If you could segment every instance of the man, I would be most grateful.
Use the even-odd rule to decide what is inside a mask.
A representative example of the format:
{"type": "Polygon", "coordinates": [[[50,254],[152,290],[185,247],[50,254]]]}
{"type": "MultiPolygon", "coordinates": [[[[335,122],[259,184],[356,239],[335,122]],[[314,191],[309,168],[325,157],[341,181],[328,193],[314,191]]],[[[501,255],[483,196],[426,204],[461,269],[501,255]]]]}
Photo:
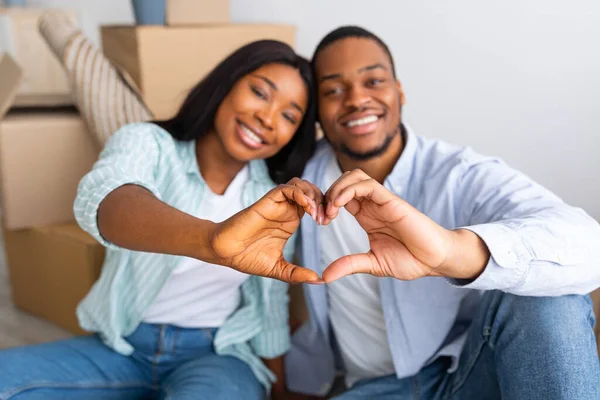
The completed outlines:
{"type": "Polygon", "coordinates": [[[323,396],[330,391],[337,370],[342,371],[347,389],[339,399],[388,398],[455,399],[600,399],[600,370],[593,331],[594,319],[591,302],[586,294],[600,285],[600,226],[581,210],[568,206],[550,192],[497,159],[481,156],[472,151],[418,136],[400,121],[404,94],[395,76],[393,59],[386,45],[372,33],[357,27],[342,27],[325,36],[312,57],[318,86],[319,119],[326,138],[305,171],[305,178],[325,192],[325,217],[321,228],[305,216],[301,226],[303,265],[320,273],[328,285],[306,286],[304,290],[311,320],[298,330],[286,360],[287,385],[291,391],[323,396]]]}

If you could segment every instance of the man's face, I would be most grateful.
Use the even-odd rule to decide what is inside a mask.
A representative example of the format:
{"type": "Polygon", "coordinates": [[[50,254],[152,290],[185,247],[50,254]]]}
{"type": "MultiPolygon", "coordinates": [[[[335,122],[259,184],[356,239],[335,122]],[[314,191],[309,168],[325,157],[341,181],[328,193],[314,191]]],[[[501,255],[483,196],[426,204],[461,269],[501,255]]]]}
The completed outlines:
{"type": "Polygon", "coordinates": [[[400,84],[394,77],[389,56],[379,44],[373,40],[365,38],[345,38],[330,44],[317,55],[315,66],[318,86],[319,119],[325,135],[336,150],[356,160],[368,160],[385,153],[394,137],[400,132],[401,108],[403,101],[403,95],[400,84]]]}

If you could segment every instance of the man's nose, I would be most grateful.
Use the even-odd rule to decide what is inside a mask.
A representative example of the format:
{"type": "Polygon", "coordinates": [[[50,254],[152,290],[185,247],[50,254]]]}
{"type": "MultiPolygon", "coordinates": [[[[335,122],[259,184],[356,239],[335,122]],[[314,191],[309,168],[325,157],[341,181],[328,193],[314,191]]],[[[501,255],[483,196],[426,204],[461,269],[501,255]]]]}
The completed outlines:
{"type": "Polygon", "coordinates": [[[357,86],[353,86],[347,90],[346,98],[344,100],[344,105],[349,108],[358,108],[356,109],[362,108],[365,104],[369,102],[370,97],[363,88],[357,86]]]}

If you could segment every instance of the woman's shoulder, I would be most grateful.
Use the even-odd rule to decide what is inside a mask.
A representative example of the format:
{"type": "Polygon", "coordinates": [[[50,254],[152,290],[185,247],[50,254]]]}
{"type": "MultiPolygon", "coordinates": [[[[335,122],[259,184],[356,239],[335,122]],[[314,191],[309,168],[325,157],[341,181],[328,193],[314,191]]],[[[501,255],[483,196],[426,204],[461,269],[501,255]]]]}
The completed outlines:
{"type": "Polygon", "coordinates": [[[124,149],[131,149],[140,152],[161,153],[174,151],[178,152],[179,148],[183,146],[183,143],[173,138],[169,132],[156,124],[151,122],[138,122],[124,125],[113,134],[109,139],[104,148],[105,151],[121,151],[124,149]]]}
{"type": "Polygon", "coordinates": [[[158,125],[152,122],[138,122],[134,123],[131,123],[124,125],[115,132],[111,138],[124,138],[129,136],[131,137],[144,138],[152,138],[156,140],[163,141],[174,142],[175,140],[170,134],[170,133],[158,125]]]}

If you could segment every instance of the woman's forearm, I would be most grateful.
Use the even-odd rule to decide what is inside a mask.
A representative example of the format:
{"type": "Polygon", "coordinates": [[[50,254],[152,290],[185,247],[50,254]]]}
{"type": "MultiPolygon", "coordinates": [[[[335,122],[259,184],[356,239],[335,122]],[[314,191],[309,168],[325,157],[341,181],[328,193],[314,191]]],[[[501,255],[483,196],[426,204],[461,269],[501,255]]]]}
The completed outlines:
{"type": "Polygon", "coordinates": [[[196,218],[172,207],[156,198],[151,192],[138,185],[124,185],[111,192],[101,203],[98,210],[98,225],[101,235],[108,241],[118,246],[137,251],[179,255],[197,258],[206,261],[212,260],[213,255],[209,245],[209,239],[216,226],[213,222],[196,218]]]}

